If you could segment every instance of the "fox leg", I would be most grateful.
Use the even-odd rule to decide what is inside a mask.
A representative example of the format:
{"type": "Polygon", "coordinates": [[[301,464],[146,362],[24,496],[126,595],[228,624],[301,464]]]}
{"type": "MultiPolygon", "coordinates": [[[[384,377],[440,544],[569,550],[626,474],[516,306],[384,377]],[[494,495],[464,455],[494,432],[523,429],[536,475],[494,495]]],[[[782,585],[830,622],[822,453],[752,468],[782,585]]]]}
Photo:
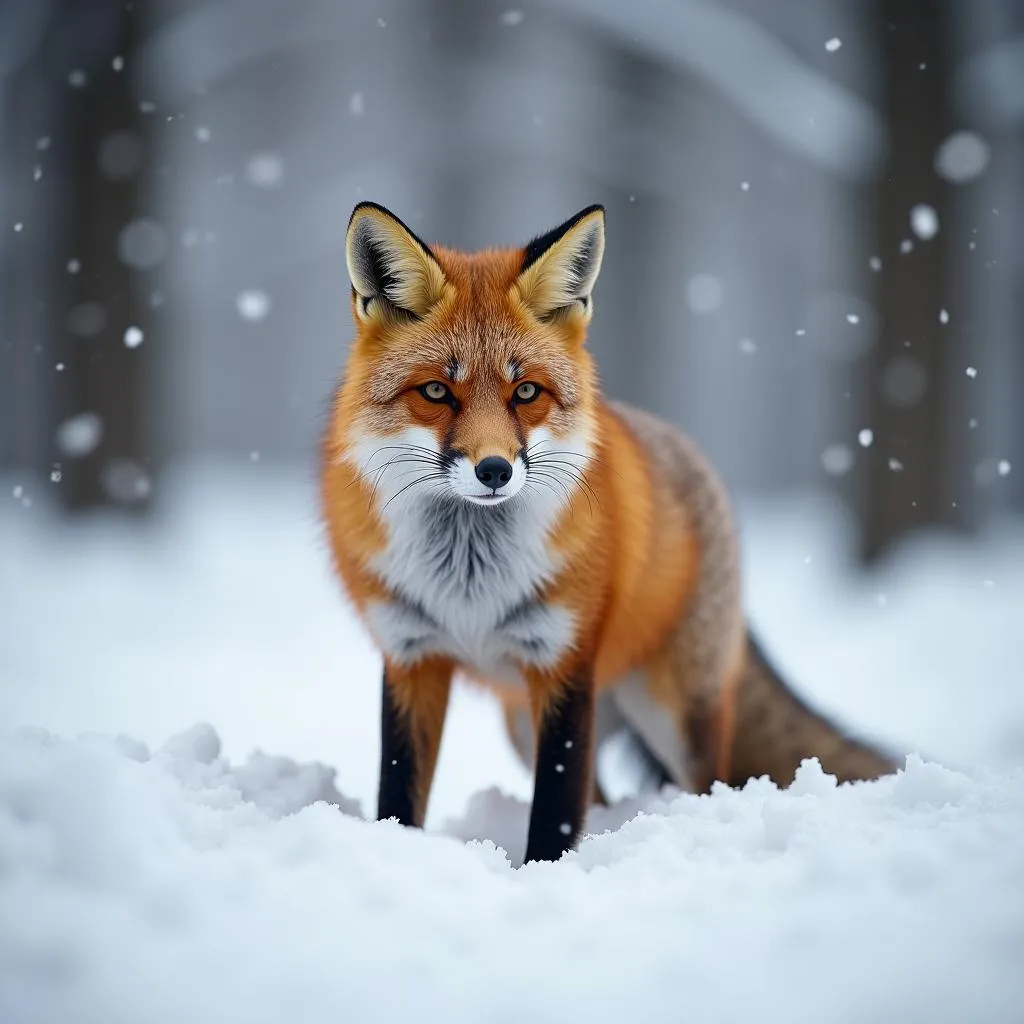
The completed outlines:
{"type": "MultiPolygon", "coordinates": [[[[498,698],[502,706],[505,727],[507,735],[520,762],[528,770],[533,771],[535,759],[534,728],[529,705],[525,700],[517,700],[502,693],[498,698]]],[[[608,694],[597,694],[596,699],[595,728],[593,743],[595,757],[603,742],[615,733],[627,726],[615,708],[611,698],[608,694]]],[[[591,793],[591,803],[607,806],[610,802],[600,783],[595,763],[591,793]]]]}
{"type": "MultiPolygon", "coordinates": [[[[643,731],[637,728],[619,709],[613,689],[597,693],[595,700],[595,722],[593,739],[594,761],[591,803],[609,807],[619,800],[658,792],[668,783],[681,784],[680,778],[665,767],[643,731]]],[[[534,728],[528,703],[524,700],[517,700],[506,691],[498,694],[508,738],[521,764],[529,771],[533,770],[535,759],[534,728]]],[[[648,697],[649,707],[655,707],[648,697]]]]}
{"type": "Polygon", "coordinates": [[[380,777],[377,820],[395,818],[405,826],[422,827],[436,764],[447,709],[453,671],[452,662],[442,659],[429,659],[410,666],[396,666],[385,663],[382,699],[380,777]]]}
{"type": "Polygon", "coordinates": [[[694,700],[685,715],[684,733],[687,741],[694,792],[707,794],[715,780],[728,782],[731,775],[731,751],[735,727],[736,696],[738,680],[733,676],[724,684],[715,700],[700,699],[694,700]]]}
{"type": "Polygon", "coordinates": [[[558,689],[554,689],[550,679],[530,678],[529,683],[531,709],[535,723],[536,747],[534,794],[530,817],[525,861],[558,860],[564,852],[573,848],[581,832],[591,790],[595,701],[595,690],[592,669],[576,670],[558,689]]]}

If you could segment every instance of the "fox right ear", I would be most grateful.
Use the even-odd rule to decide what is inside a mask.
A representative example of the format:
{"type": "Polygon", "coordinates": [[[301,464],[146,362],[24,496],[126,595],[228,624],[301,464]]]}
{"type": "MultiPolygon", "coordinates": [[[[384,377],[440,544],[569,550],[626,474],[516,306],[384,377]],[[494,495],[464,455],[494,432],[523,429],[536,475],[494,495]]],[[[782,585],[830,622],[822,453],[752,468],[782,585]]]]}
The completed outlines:
{"type": "Polygon", "coordinates": [[[523,250],[523,260],[516,286],[523,302],[542,320],[570,317],[588,322],[592,313],[591,294],[601,266],[604,249],[604,207],[593,204],[552,230],[530,242],[523,250]]]}
{"type": "Polygon", "coordinates": [[[441,297],[445,284],[443,271],[428,247],[395,215],[377,203],[363,202],[356,206],[350,218],[346,239],[346,261],[355,296],[356,314],[362,320],[384,319],[403,313],[416,318],[423,318],[441,297]]]}

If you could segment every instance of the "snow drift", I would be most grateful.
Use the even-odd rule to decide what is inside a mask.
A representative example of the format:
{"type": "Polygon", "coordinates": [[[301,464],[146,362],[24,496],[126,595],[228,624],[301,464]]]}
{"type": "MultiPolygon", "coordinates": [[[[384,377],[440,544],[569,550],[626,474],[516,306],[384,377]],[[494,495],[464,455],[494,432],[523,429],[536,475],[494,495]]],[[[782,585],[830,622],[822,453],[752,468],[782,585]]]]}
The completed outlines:
{"type": "Polygon", "coordinates": [[[1024,641],[1024,535],[1017,524],[972,544],[925,538],[871,577],[849,577],[842,564],[849,536],[834,508],[801,497],[745,515],[749,595],[754,621],[801,692],[849,727],[912,754],[898,776],[841,787],[809,761],[786,792],[762,780],[702,797],[672,793],[590,814],[587,839],[560,863],[522,866],[530,781],[513,757],[492,702],[464,686],[457,687],[425,833],[373,821],[380,661],[343,610],[321,546],[308,483],[261,465],[248,475],[219,469],[174,481],[166,519],[136,530],[104,520],[57,528],[38,492],[0,506],[0,1023],[7,1024],[319,1024],[323,1022],[726,1022],[1006,1022],[1019,1020],[1024,1002],[1024,641]]]}
{"type": "MultiPolygon", "coordinates": [[[[463,842],[358,819],[323,767],[257,755],[237,767],[220,758],[216,732],[202,725],[175,737],[152,754],[138,741],[97,737],[62,740],[41,731],[20,731],[0,745],[0,1019],[6,1022],[165,1022],[510,1021],[1010,1021],[1024,994],[1024,775],[961,774],[912,757],[902,773],[881,782],[841,786],[808,761],[784,792],[763,780],[705,797],[664,794],[618,828],[590,836],[561,862],[515,868],[491,840],[463,842]]],[[[527,805],[491,793],[476,798],[467,821],[449,823],[451,833],[519,836],[527,805]]],[[[620,824],[607,812],[591,817],[592,831],[620,824]]]]}

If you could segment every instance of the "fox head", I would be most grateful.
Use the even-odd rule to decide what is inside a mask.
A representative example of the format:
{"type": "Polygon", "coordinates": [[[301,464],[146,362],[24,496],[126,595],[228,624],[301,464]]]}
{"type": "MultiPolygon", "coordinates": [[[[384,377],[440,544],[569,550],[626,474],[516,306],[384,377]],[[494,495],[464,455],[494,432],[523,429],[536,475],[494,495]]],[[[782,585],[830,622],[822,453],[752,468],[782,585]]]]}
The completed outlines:
{"type": "Polygon", "coordinates": [[[442,496],[482,506],[516,503],[563,504],[580,485],[594,445],[596,376],[584,343],[604,247],[604,209],[593,205],[521,248],[465,253],[424,243],[401,220],[378,204],[363,202],[353,210],[345,240],[356,334],[338,399],[340,437],[334,436],[340,457],[351,461],[384,502],[442,496]]]}

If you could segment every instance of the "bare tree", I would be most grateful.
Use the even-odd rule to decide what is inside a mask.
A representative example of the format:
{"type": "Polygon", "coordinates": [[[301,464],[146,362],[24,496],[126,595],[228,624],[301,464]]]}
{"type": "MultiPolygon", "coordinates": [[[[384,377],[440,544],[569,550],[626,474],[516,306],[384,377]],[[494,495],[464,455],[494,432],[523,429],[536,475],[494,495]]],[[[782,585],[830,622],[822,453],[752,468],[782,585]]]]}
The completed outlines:
{"type": "Polygon", "coordinates": [[[19,207],[29,211],[34,255],[16,275],[17,288],[10,299],[19,378],[30,393],[20,407],[35,420],[31,440],[18,448],[59,486],[53,490],[69,511],[109,503],[135,509],[147,508],[150,491],[150,371],[149,306],[142,298],[147,270],[160,243],[158,228],[144,222],[143,172],[147,164],[146,118],[132,98],[128,78],[144,12],[139,2],[116,0],[59,0],[48,5],[49,17],[12,86],[27,102],[12,130],[20,183],[37,162],[36,187],[20,187],[19,207]]]}
{"type": "Polygon", "coordinates": [[[877,189],[880,332],[875,350],[868,362],[870,419],[875,439],[861,487],[862,558],[869,563],[878,558],[894,540],[920,526],[931,524],[959,527],[973,526],[973,503],[967,426],[954,415],[964,363],[960,352],[965,340],[956,322],[944,323],[943,311],[953,291],[952,199],[949,185],[934,170],[935,153],[952,128],[950,59],[943,4],[884,0],[879,4],[883,45],[884,105],[889,135],[889,157],[877,189]]]}

